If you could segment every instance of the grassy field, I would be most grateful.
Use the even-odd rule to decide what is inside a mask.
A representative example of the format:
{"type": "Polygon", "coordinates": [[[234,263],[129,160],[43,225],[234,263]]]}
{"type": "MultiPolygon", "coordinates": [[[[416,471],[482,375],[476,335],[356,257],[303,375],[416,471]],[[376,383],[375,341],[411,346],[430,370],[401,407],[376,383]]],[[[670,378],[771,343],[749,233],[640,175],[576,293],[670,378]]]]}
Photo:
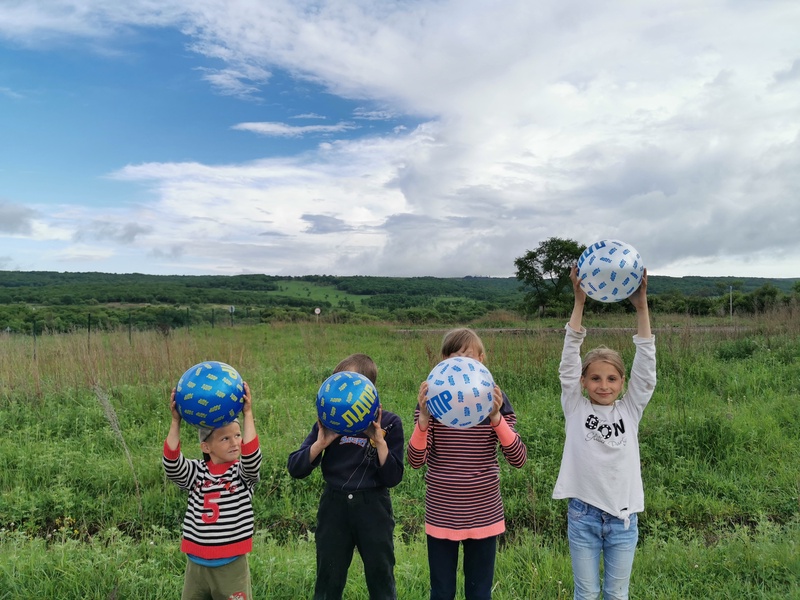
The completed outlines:
{"type": "MultiPolygon", "coordinates": [[[[314,578],[313,526],[322,483],[319,472],[302,481],[291,480],[286,470],[287,455],[297,448],[315,420],[314,399],[317,388],[341,357],[356,351],[369,353],[379,365],[378,389],[384,407],[402,416],[409,438],[417,386],[437,360],[441,330],[401,330],[389,325],[331,326],[323,323],[183,330],[164,335],[155,333],[42,336],[0,336],[0,458],[7,467],[0,472],[0,598],[118,599],[179,598],[185,557],[177,549],[186,496],[164,478],[159,456],[169,424],[168,392],[188,366],[209,358],[232,363],[252,386],[258,429],[265,457],[255,501],[257,539],[250,559],[256,598],[295,599],[309,597],[314,578]]],[[[641,425],[641,445],[647,509],[640,517],[641,537],[632,579],[633,599],[800,598],[800,477],[800,321],[791,313],[710,325],[660,315],[656,321],[659,383],[641,425]]],[[[508,525],[498,556],[495,599],[572,598],[572,580],[565,534],[565,502],[550,499],[562,451],[563,429],[557,372],[564,323],[538,323],[511,331],[479,329],[488,350],[487,365],[516,408],[520,432],[529,449],[529,462],[520,471],[502,466],[502,488],[508,525]]],[[[407,468],[403,482],[392,493],[397,523],[397,576],[400,599],[427,599],[427,564],[423,530],[423,472],[407,468]]],[[[591,323],[588,348],[602,343],[621,350],[629,365],[632,355],[631,316],[616,322],[591,323]]],[[[345,598],[367,599],[359,558],[355,558],[345,598]]],[[[198,446],[185,425],[185,454],[198,457],[198,446]]]]}
{"type": "Polygon", "coordinates": [[[278,290],[268,293],[271,295],[285,296],[310,299],[329,302],[335,306],[344,301],[360,304],[364,296],[350,294],[344,291],[338,290],[334,285],[326,285],[298,280],[280,281],[278,290]]]}

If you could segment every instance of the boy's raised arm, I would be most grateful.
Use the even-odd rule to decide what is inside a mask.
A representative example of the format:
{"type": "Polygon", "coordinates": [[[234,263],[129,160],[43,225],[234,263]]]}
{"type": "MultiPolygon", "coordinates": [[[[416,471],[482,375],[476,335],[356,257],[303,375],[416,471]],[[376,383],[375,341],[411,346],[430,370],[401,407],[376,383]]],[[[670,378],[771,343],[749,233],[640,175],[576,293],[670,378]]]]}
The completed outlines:
{"type": "Polygon", "coordinates": [[[180,432],[181,416],[177,409],[175,401],[175,395],[176,391],[173,387],[170,398],[170,402],[169,404],[172,416],[169,433],[166,439],[166,443],[170,450],[174,451],[178,449],[180,445],[180,432]]]}
{"type": "Polygon", "coordinates": [[[246,444],[252,441],[257,437],[255,427],[254,418],[252,410],[252,401],[251,392],[249,386],[246,382],[243,382],[245,393],[244,392],[242,414],[243,418],[242,429],[242,443],[246,444]]]}

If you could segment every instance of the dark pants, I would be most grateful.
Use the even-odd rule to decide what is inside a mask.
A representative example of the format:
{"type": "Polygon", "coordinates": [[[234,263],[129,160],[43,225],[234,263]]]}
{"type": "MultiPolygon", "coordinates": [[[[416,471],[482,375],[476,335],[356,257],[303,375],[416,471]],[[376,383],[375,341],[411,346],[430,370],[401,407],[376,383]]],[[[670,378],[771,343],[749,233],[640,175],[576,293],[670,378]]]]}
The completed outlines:
{"type": "Polygon", "coordinates": [[[395,558],[393,540],[394,520],[389,490],[385,488],[355,492],[339,492],[327,487],[320,501],[317,519],[318,523],[315,535],[317,555],[317,576],[315,585],[314,600],[341,600],[346,583],[348,570],[351,563],[354,549],[357,548],[364,564],[365,576],[370,600],[395,600],[397,596],[394,575],[395,558]]]}
{"type": "Polygon", "coordinates": [[[463,545],[463,557],[466,600],[489,600],[491,597],[496,551],[497,536],[481,539],[467,539],[460,542],[437,538],[427,535],[431,590],[430,600],[454,600],[456,593],[456,584],[459,544],[463,545]]]}

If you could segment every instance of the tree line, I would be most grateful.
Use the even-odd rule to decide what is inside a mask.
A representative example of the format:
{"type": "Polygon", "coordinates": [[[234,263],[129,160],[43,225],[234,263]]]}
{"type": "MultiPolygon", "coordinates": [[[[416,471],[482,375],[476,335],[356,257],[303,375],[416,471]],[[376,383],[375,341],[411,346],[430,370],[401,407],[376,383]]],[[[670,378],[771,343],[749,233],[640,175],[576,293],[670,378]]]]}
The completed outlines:
{"type": "MultiPolygon", "coordinates": [[[[571,303],[571,286],[567,273],[585,247],[572,239],[550,238],[515,260],[515,277],[470,276],[458,278],[309,275],[293,277],[260,275],[208,276],[0,271],[0,331],[19,333],[62,332],[88,328],[172,329],[200,325],[222,326],[280,321],[372,322],[379,321],[412,324],[443,323],[466,323],[502,312],[524,318],[567,316],[571,303]],[[311,295],[314,288],[327,290],[324,294],[311,295]]],[[[797,301],[800,291],[800,279],[669,277],[650,276],[648,293],[652,312],[691,314],[696,316],[727,314],[731,309],[738,314],[757,314],[797,301]]],[[[586,306],[588,311],[623,312],[630,309],[629,303],[605,304],[593,302],[586,306]]]]}

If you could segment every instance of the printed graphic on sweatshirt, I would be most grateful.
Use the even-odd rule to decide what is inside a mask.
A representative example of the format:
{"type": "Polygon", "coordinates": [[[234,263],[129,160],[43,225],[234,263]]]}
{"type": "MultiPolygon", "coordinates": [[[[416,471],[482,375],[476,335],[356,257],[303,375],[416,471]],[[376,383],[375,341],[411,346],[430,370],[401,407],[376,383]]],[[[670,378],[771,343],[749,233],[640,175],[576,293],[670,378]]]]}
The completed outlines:
{"type": "Polygon", "coordinates": [[[360,446],[365,447],[368,441],[367,438],[351,436],[341,436],[339,443],[341,445],[351,444],[360,446]]]}
{"type": "Polygon", "coordinates": [[[590,414],[585,421],[586,434],[585,441],[596,441],[611,447],[618,447],[627,445],[627,440],[624,421],[621,418],[615,422],[594,414],[590,414]]]}

